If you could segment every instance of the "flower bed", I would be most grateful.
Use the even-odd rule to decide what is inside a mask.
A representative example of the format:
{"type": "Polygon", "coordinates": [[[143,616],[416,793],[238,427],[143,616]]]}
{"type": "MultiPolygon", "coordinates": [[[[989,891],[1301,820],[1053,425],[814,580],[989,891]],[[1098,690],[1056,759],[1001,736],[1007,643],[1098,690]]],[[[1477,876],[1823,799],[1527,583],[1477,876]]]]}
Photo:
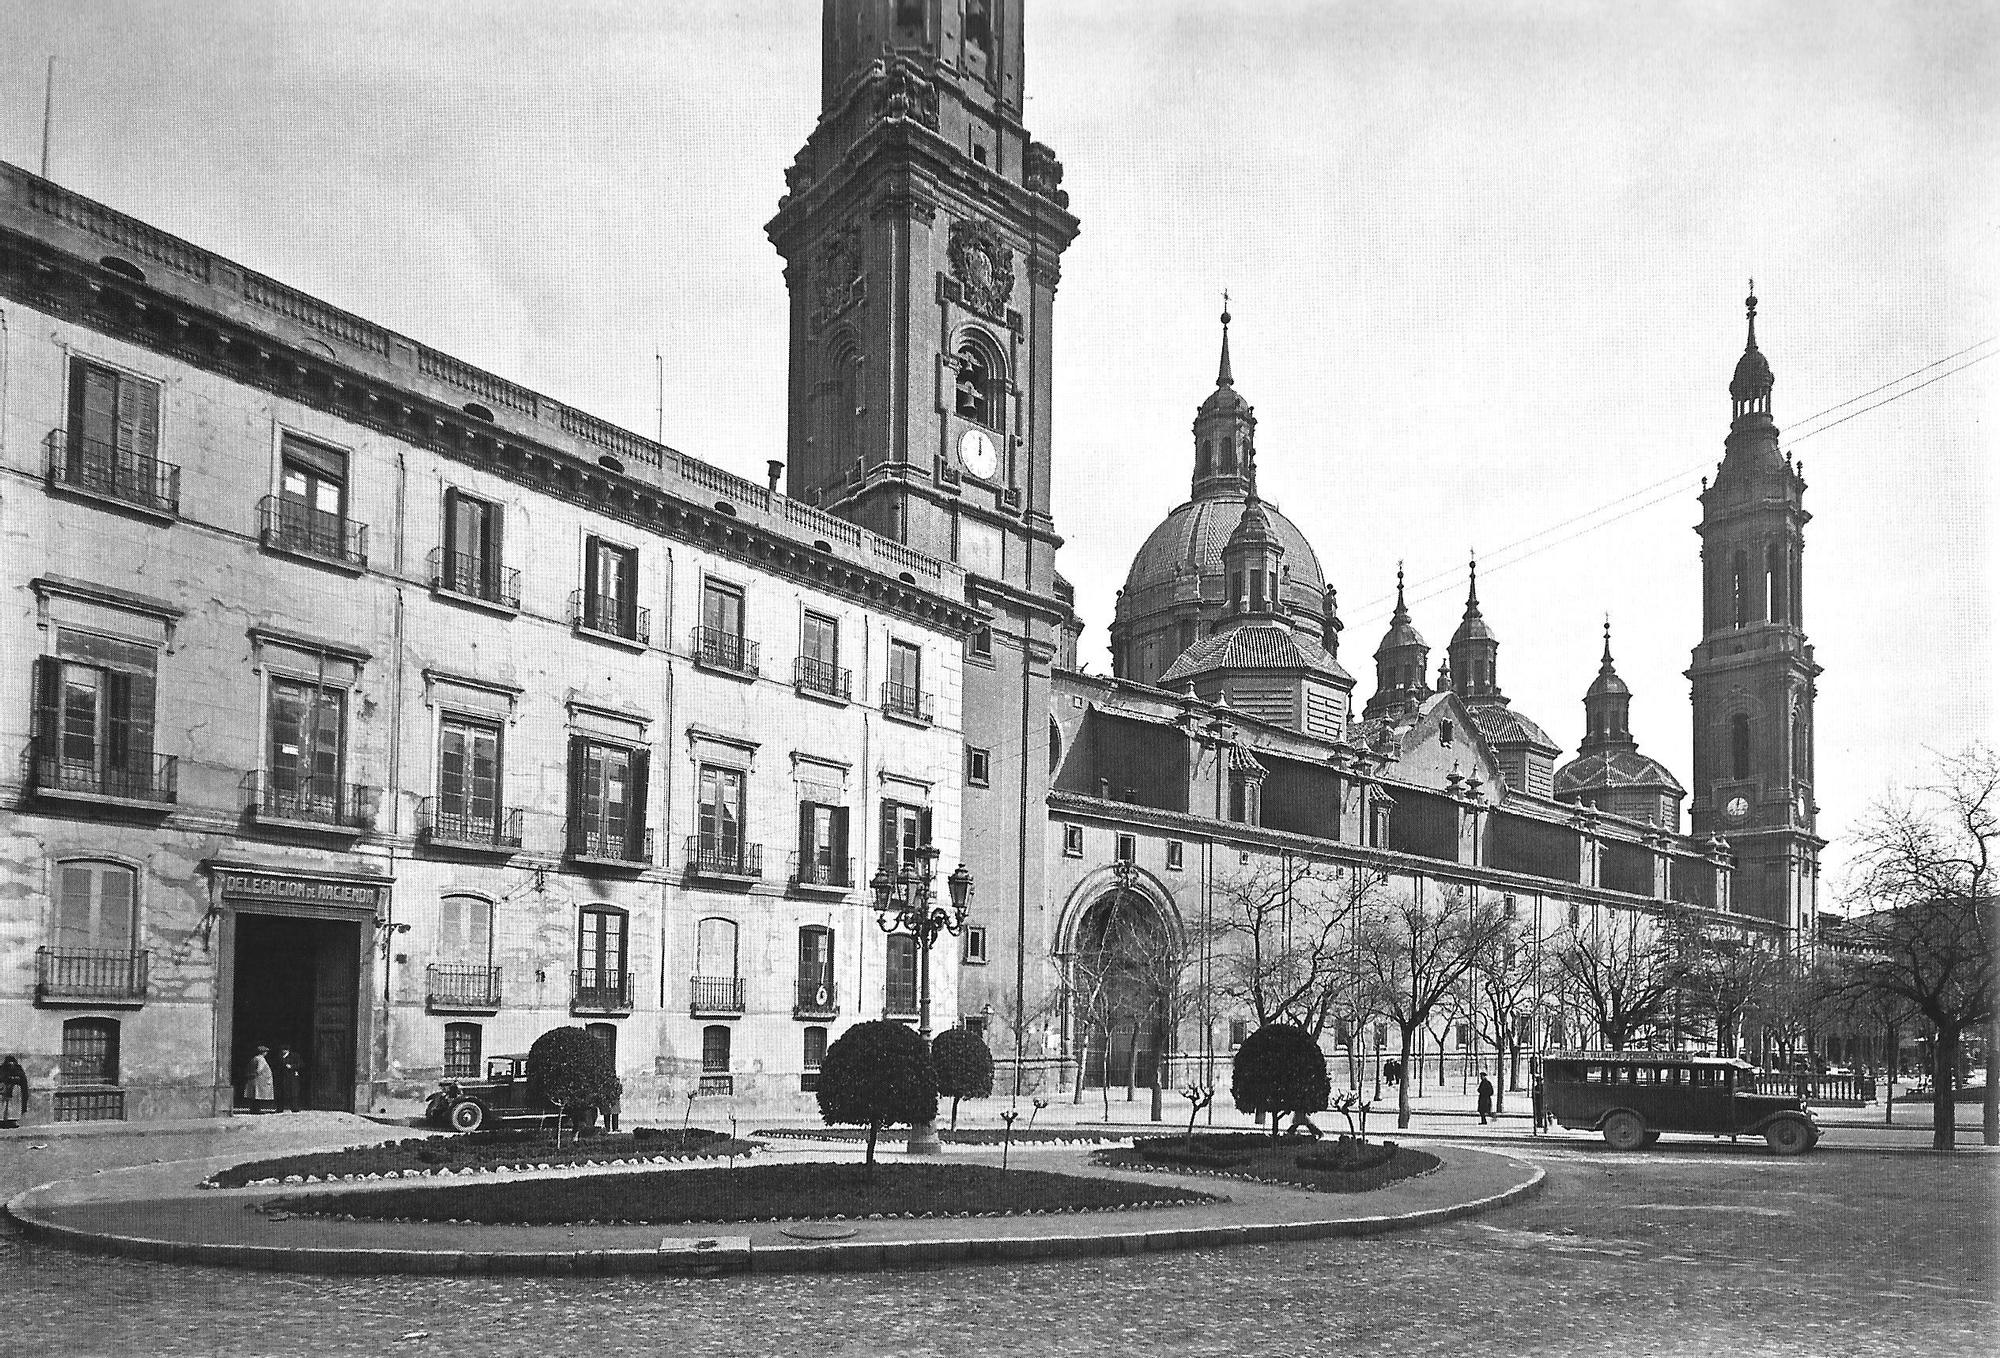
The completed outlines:
{"type": "MultiPolygon", "coordinates": [[[[1013,1145],[1049,1144],[1114,1145],[1130,1140],[1130,1135],[1116,1136],[1097,1131],[1081,1131],[1066,1129],[1015,1130],[1011,1139],[1013,1145]]],[[[759,1138],[866,1143],[866,1128],[833,1127],[809,1128],[759,1129],[749,1134],[759,1138]]],[[[999,1147],[1007,1140],[1005,1129],[968,1128],[957,1130],[939,1129],[939,1138],[944,1144],[999,1147]]],[[[880,1142],[903,1140],[904,1132],[884,1130],[880,1142]]]]}
{"type": "Polygon", "coordinates": [[[1132,1148],[1100,1151],[1092,1161],[1106,1167],[1206,1174],[1341,1193],[1366,1191],[1435,1170],[1442,1162],[1435,1156],[1390,1142],[1370,1143],[1345,1139],[1323,1146],[1286,1138],[1274,1146],[1268,1137],[1240,1134],[1195,1137],[1192,1149],[1182,1137],[1147,1138],[1136,1142],[1132,1148]]]}
{"type": "Polygon", "coordinates": [[[540,1130],[508,1129],[459,1135],[418,1137],[344,1149],[285,1156],[233,1166],[209,1177],[203,1187],[228,1188],[267,1184],[357,1181],[372,1178],[424,1177],[583,1164],[625,1164],[750,1155],[755,1148],[753,1141],[733,1141],[726,1133],[704,1129],[657,1129],[641,1127],[628,1134],[592,1136],[556,1147],[550,1133],[540,1130]]]}
{"type": "Polygon", "coordinates": [[[659,1224],[828,1219],[979,1217],[1126,1210],[1216,1202],[1219,1196],[1175,1186],[962,1164],[877,1165],[871,1175],[865,1166],[849,1164],[766,1164],[728,1170],[715,1168],[493,1183],[461,1184],[291,1195],[266,1203],[265,1211],[341,1218],[516,1224],[659,1224]]]}

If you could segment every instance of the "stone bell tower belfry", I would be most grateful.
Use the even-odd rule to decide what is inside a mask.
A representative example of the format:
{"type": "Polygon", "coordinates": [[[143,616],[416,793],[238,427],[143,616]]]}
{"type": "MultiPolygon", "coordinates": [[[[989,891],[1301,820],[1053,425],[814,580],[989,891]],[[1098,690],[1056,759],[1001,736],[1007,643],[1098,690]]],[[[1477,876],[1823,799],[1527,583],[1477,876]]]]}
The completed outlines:
{"type": "Polygon", "coordinates": [[[1816,911],[1819,853],[1813,785],[1814,700],[1819,669],[1803,626],[1804,477],[1781,447],[1772,412],[1773,371],[1757,345],[1755,292],[1746,299],[1749,335],[1731,380],[1732,422],[1716,477],[1702,492],[1703,635],[1692,656],[1693,747],[1692,830],[1698,838],[1721,834],[1738,858],[1732,897],[1735,909],[1783,925],[1796,940],[1813,926],[1816,911]]]}
{"type": "Polygon", "coordinates": [[[1031,935],[1041,916],[1047,761],[999,754],[1038,749],[1049,721],[1049,671],[1070,606],[1059,596],[1050,491],[1052,332],[1061,256],[1078,231],[1054,151],[1032,139],[1023,122],[1023,0],[823,0],[821,115],[786,176],[788,189],[766,231],[784,260],[790,304],[786,491],[793,497],[968,571],[967,594],[992,620],[965,648],[961,708],[966,745],[993,753],[989,786],[964,788],[962,840],[993,965],[965,968],[959,1003],[972,1013],[987,1002],[1012,1008],[1036,982],[1022,958],[1047,959],[1047,941],[1031,935]]]}

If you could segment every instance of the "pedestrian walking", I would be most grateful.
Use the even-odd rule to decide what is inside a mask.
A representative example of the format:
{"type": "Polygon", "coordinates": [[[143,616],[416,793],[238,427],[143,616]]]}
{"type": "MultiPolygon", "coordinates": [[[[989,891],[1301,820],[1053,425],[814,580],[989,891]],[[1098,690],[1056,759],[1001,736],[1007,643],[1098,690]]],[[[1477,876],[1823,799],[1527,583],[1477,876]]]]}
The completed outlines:
{"type": "Polygon", "coordinates": [[[0,1062],[0,1127],[12,1128],[19,1125],[12,1108],[17,1091],[21,1106],[21,1115],[26,1116],[29,1097],[29,1084],[25,1070],[15,1054],[7,1054],[0,1062]]]}
{"type": "Polygon", "coordinates": [[[269,1047],[260,1045],[256,1047],[248,1069],[242,1092],[251,1113],[269,1112],[275,1102],[275,1076],[268,1059],[269,1047]]]}
{"type": "Polygon", "coordinates": [[[1533,1081],[1531,1094],[1533,1114],[1533,1135],[1540,1135],[1544,1132],[1546,1124],[1545,1089],[1543,1079],[1538,1074],[1533,1081]]]}
{"type": "Polygon", "coordinates": [[[1493,1111],[1495,1088],[1487,1073],[1482,1072],[1477,1088],[1477,1104],[1481,1126],[1487,1124],[1493,1117],[1493,1111]]]}
{"type": "Polygon", "coordinates": [[[604,1130],[608,1133],[617,1133],[620,1129],[620,1125],[623,1085],[622,1079],[614,1079],[610,1092],[600,1103],[599,1108],[604,1124],[604,1130]]]}
{"type": "Polygon", "coordinates": [[[301,1074],[299,1063],[289,1048],[278,1048],[273,1062],[276,1096],[280,1111],[300,1111],[301,1074]]]}

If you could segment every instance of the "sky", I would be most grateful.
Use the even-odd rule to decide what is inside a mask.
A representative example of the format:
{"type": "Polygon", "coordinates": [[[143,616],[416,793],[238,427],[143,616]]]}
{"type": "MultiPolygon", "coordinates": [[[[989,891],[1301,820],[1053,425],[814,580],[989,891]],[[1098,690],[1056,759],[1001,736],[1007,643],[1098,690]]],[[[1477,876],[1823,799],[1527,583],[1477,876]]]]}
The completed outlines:
{"type": "MultiPolygon", "coordinates": [[[[1691,735],[1685,671],[1700,628],[1696,491],[1721,454],[1748,279],[1757,279],[1759,344],[1777,372],[1773,411],[1809,481],[1804,619],[1818,659],[1817,791],[1835,895],[1843,829],[1892,783],[1922,780],[1931,751],[1991,739],[1996,507],[1991,435],[2000,393],[2000,9],[1976,3],[1357,4],[1334,0],[1037,0],[1027,12],[1027,125],[1061,155],[1081,234],[1066,256],[1055,316],[1055,506],[1062,572],[1077,583],[1087,668],[1109,672],[1107,629],[1117,589],[1143,536],[1188,493],[1194,409],[1213,387],[1221,291],[1230,290],[1236,386],[1257,407],[1260,489],[1302,528],[1341,598],[1344,660],[1365,698],[1401,560],[1416,621],[1439,658],[1463,608],[1465,560],[1474,551],[1508,696],[1573,751],[1607,612],[1641,747],[1688,780],[1691,735]]],[[[779,259],[762,232],[818,110],[818,2],[725,3],[12,0],[0,10],[0,159],[39,166],[47,58],[57,58],[49,173],[60,183],[558,399],[651,434],[661,354],[667,443],[753,478],[785,448],[786,303],[779,259]]]]}

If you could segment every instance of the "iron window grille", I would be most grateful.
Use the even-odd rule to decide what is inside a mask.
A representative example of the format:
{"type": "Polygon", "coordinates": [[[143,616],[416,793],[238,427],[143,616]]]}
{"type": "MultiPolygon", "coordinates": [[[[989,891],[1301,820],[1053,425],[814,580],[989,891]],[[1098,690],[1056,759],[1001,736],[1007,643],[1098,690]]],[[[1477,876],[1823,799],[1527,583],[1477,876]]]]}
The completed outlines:
{"type": "Polygon", "coordinates": [[[178,516],[180,467],[147,454],[58,429],[47,435],[47,484],[100,496],[159,514],[178,516]]]}

